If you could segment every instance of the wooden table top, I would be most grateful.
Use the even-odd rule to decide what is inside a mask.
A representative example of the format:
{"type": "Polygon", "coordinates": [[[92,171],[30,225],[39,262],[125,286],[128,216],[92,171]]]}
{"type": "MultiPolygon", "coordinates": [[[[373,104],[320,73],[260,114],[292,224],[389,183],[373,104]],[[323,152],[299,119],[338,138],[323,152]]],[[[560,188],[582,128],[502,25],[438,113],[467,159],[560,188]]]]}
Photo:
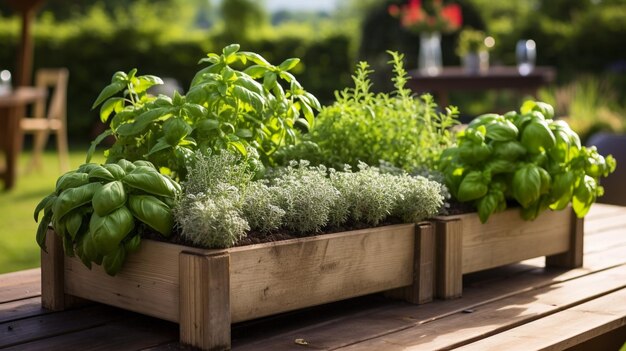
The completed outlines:
{"type": "MultiPolygon", "coordinates": [[[[239,324],[233,326],[233,350],[429,350],[458,348],[464,350],[501,350],[566,349],[580,343],[573,350],[596,349],[617,349],[626,339],[626,207],[595,204],[585,222],[585,250],[584,267],[575,270],[543,269],[543,259],[528,260],[521,263],[465,276],[463,298],[416,306],[374,295],[239,324]],[[601,342],[595,337],[604,334],[601,342]]],[[[65,312],[51,312],[41,308],[39,269],[0,275],[0,348],[18,350],[179,350],[177,325],[99,304],[94,304],[65,312]]]]}
{"type": "Polygon", "coordinates": [[[527,75],[520,75],[516,67],[504,66],[495,66],[490,68],[485,74],[467,74],[462,67],[444,67],[441,73],[435,76],[426,76],[420,75],[418,71],[413,71],[409,72],[411,78],[408,83],[411,88],[417,91],[436,91],[477,90],[500,89],[514,89],[518,90],[535,89],[553,82],[555,78],[555,69],[552,67],[546,67],[542,66],[536,67],[527,75]]]}

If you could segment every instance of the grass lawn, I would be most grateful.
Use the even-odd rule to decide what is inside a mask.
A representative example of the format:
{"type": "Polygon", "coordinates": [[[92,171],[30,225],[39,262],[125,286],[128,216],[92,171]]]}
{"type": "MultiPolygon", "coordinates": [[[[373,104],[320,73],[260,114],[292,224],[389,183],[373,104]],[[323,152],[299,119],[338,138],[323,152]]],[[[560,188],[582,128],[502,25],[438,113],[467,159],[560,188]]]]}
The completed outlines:
{"type": "MultiPolygon", "coordinates": [[[[46,152],[43,162],[44,166],[41,171],[34,170],[25,175],[24,170],[30,159],[31,153],[27,151],[21,155],[19,173],[15,187],[9,191],[0,190],[0,274],[20,270],[36,267],[40,266],[39,249],[35,241],[35,236],[37,225],[34,221],[33,216],[34,208],[41,199],[53,191],[56,180],[61,173],[56,152],[52,151],[46,152]]],[[[73,170],[84,162],[87,147],[83,146],[71,151],[70,158],[70,165],[73,170]]],[[[92,162],[104,162],[104,157],[93,159],[92,162]]]]}

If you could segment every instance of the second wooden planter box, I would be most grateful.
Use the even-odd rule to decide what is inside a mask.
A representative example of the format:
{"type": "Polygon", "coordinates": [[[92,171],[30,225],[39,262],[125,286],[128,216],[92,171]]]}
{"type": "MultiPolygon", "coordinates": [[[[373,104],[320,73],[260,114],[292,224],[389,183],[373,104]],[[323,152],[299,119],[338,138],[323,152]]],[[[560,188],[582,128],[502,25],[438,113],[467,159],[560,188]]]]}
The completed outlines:
{"type": "Polygon", "coordinates": [[[138,252],[129,256],[122,271],[116,277],[110,277],[98,266],[88,269],[76,258],[65,257],[58,237],[50,230],[47,237],[48,253],[42,252],[42,302],[44,307],[59,310],[69,307],[75,297],[96,301],[179,323],[181,342],[206,349],[228,349],[230,345],[230,327],[233,323],[377,292],[387,291],[412,303],[422,303],[432,300],[434,257],[434,234],[429,223],[398,225],[239,247],[223,250],[204,250],[155,241],[145,240],[138,252]]]}
{"type": "Polygon", "coordinates": [[[520,217],[519,210],[511,209],[492,215],[486,224],[481,223],[476,213],[438,217],[433,221],[436,228],[437,265],[436,274],[436,296],[443,298],[454,298],[462,295],[462,275],[537,257],[546,256],[546,266],[569,268],[582,267],[583,251],[583,219],[577,218],[572,208],[561,211],[546,211],[533,221],[525,221],[520,217]]]}

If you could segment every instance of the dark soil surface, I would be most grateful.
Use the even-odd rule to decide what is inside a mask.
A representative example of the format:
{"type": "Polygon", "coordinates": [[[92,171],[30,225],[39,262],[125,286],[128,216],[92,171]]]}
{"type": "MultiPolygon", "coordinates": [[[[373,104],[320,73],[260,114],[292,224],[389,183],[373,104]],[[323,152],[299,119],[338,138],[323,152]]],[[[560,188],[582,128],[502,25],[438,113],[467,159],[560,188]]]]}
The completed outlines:
{"type": "MultiPolygon", "coordinates": [[[[328,234],[370,228],[373,226],[361,223],[356,225],[347,225],[336,228],[327,228],[321,232],[308,235],[303,235],[299,236],[294,234],[282,231],[270,233],[263,233],[252,231],[248,232],[246,237],[242,239],[235,245],[236,247],[278,241],[299,238],[308,236],[328,234]]],[[[192,243],[181,236],[179,231],[175,229],[170,238],[165,238],[160,234],[150,230],[144,232],[141,237],[157,241],[166,242],[192,247],[204,248],[200,246],[192,243]]],[[[477,209],[466,203],[451,202],[446,215],[454,215],[475,212],[477,209]]],[[[400,220],[392,219],[379,224],[378,227],[383,226],[402,223],[400,220]]]]}

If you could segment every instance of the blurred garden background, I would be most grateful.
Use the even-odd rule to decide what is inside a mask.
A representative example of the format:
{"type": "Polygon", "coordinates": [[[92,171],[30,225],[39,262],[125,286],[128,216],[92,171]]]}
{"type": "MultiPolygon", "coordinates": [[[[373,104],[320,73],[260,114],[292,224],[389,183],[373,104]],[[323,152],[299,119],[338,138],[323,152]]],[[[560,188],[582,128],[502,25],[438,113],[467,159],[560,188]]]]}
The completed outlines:
{"type": "MultiPolygon", "coordinates": [[[[332,103],[335,91],[349,86],[357,62],[367,60],[374,71],[374,89],[389,89],[390,68],[385,50],[394,50],[404,53],[408,70],[417,68],[419,35],[404,29],[388,10],[389,6],[407,2],[398,0],[255,1],[251,0],[135,0],[81,1],[47,0],[37,12],[33,26],[34,48],[34,72],[43,67],[67,67],[70,72],[68,91],[68,127],[71,150],[71,169],[82,163],[89,142],[106,128],[91,106],[101,89],[109,83],[113,72],[137,68],[140,74],[151,74],[170,79],[171,85],[184,92],[198,68],[198,59],[233,42],[241,44],[242,50],[258,52],[272,62],[280,62],[289,57],[300,57],[301,63],[294,71],[299,81],[324,104],[332,103]]],[[[515,45],[522,38],[535,40],[537,50],[536,65],[554,67],[557,73],[555,82],[539,92],[538,98],[555,106],[557,115],[568,120],[573,128],[585,138],[598,131],[624,132],[626,117],[626,0],[535,0],[515,1],[457,0],[462,12],[463,26],[482,30],[496,41],[490,53],[491,66],[516,64],[515,45]]],[[[34,239],[36,227],[32,214],[36,203],[53,189],[55,180],[60,174],[56,153],[52,148],[45,154],[43,170],[25,173],[24,167],[30,155],[31,141],[27,138],[20,162],[20,174],[16,188],[0,193],[0,273],[39,266],[38,248],[34,239]]],[[[496,110],[510,110],[519,105],[518,96],[499,92],[475,92],[451,94],[450,103],[458,106],[465,117],[496,110]]],[[[15,70],[22,21],[4,2],[0,0],[0,69],[15,70]]],[[[442,44],[444,66],[460,65],[460,57],[455,53],[460,30],[443,35],[442,44]]]]}

